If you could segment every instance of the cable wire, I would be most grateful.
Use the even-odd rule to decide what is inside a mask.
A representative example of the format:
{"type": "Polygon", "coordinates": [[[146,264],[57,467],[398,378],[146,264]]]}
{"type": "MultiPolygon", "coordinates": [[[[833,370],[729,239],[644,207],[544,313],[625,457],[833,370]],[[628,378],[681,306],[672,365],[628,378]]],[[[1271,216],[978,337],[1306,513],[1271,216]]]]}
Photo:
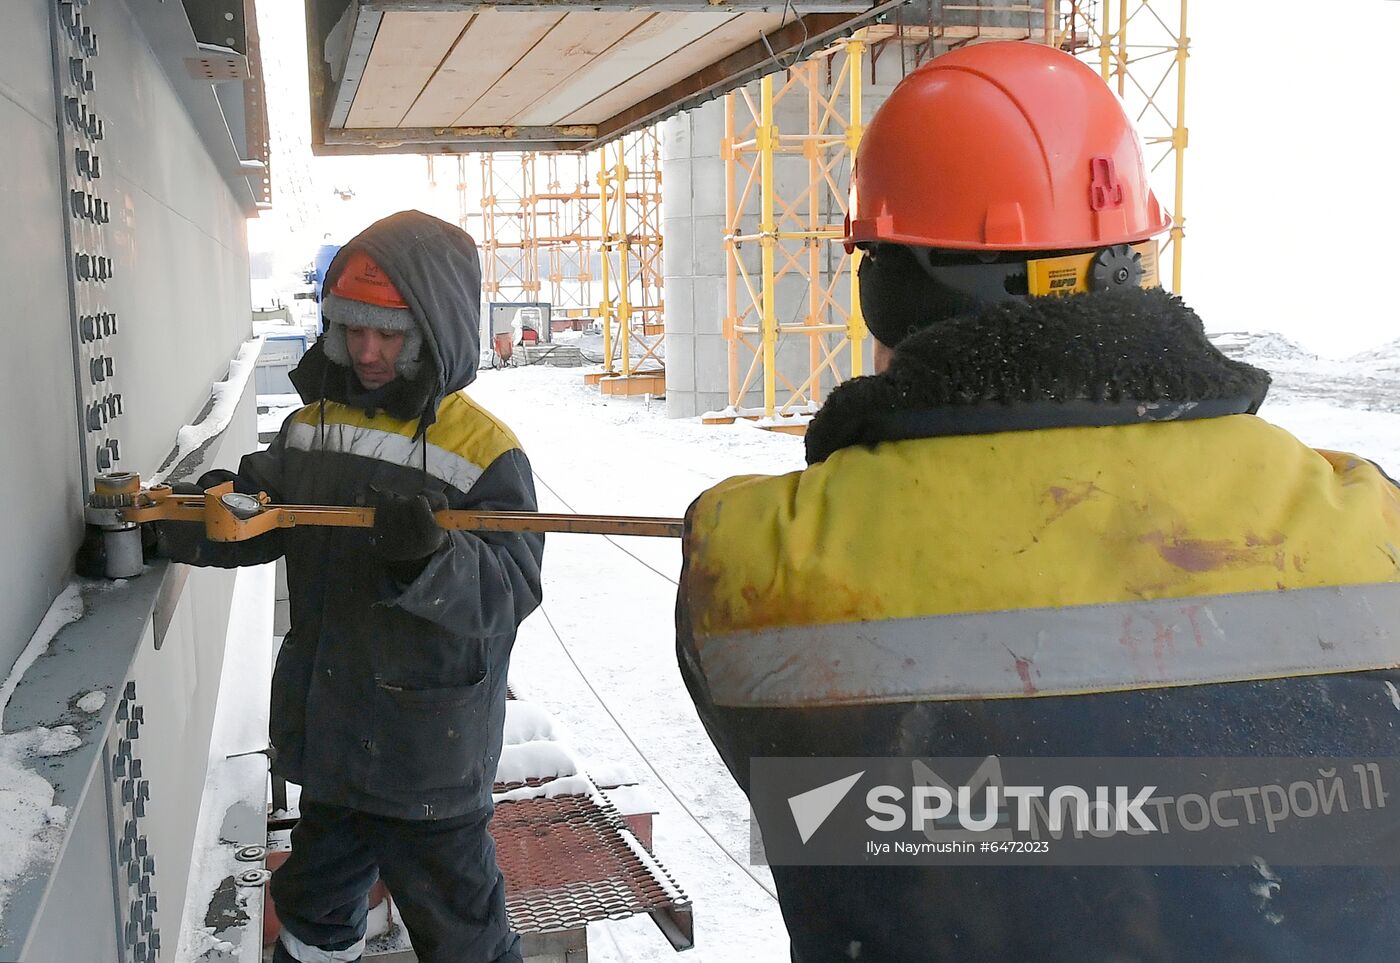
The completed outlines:
{"type": "MultiPolygon", "coordinates": [[[[611,536],[603,535],[604,538],[625,554],[629,556],[643,566],[672,584],[678,586],[679,584],[676,579],[656,568],[618,542],[611,536]]],[[[536,470],[533,477],[570,512],[577,514],[577,510],[564,499],[536,470]]]]}
{"type": "Polygon", "coordinates": [[[542,603],[539,610],[563,651],[578,675],[600,706],[653,775],[686,814],[729,860],[775,901],[779,900],[775,891],[771,889],[742,862],[734,856],[700,819],[669,784],[615,715],[582,669],[554,624],[542,603]]]}

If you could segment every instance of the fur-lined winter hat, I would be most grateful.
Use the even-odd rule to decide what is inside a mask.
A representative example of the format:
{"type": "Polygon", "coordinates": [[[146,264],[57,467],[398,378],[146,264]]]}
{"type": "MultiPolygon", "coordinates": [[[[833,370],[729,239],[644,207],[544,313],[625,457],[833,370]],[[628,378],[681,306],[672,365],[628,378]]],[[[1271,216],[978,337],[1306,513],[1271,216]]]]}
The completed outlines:
{"type": "Polygon", "coordinates": [[[324,340],[324,353],[330,361],[348,368],[352,367],[345,332],[345,326],[361,326],[387,331],[404,331],[404,343],[395,365],[398,375],[407,379],[415,378],[420,368],[419,357],[423,342],[421,328],[397,288],[374,260],[363,251],[355,250],[348,254],[345,266],[322,301],[322,313],[327,323],[324,340]]]}

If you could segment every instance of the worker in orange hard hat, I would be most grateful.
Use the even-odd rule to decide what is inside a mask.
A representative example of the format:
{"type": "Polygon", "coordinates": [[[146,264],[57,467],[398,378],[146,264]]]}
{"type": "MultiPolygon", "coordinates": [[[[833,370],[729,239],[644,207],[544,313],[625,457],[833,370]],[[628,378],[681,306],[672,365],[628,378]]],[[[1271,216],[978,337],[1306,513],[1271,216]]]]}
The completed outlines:
{"type": "Polygon", "coordinates": [[[1400,676],[1400,491],[1375,465],[1355,456],[1311,449],[1256,416],[1270,380],[1265,372],[1222,356],[1192,310],[1157,284],[1155,238],[1170,226],[1149,187],[1137,139],[1120,105],[1092,71],[1061,51],[1026,43],[985,43],[942,55],[907,76],[873,118],[855,161],[847,244],[861,248],[860,301],[875,341],[877,374],[838,387],[809,426],[805,472],[728,480],[702,495],[689,510],[677,619],[680,669],[718,751],[752,803],[797,961],[1103,961],[1389,959],[1400,957],[1400,820],[1391,820],[1377,790],[1391,779],[1400,746],[1395,697],[1400,676]]]}
{"type": "Polygon", "coordinates": [[[166,555],[190,564],[229,567],[285,559],[291,618],[272,679],[269,732],[272,773],[302,787],[290,855],[271,877],[270,894],[282,926],[273,955],[274,963],[355,963],[365,952],[369,895],[378,878],[388,885],[421,963],[520,963],[520,941],[507,919],[505,886],[489,830],[494,776],[503,743],[507,672],[518,625],[541,601],[542,535],[447,530],[434,517],[442,509],[537,510],[531,465],[514,434],[468,395],[479,361],[480,264],[474,240],[460,228],[419,211],[402,211],[372,224],[344,245],[327,269],[323,335],[291,375],[305,405],[288,417],[268,449],[243,456],[237,473],[217,469],[199,479],[200,489],[231,480],[238,492],[265,492],[277,504],[373,506],[373,528],[280,528],[241,542],[210,542],[201,523],[161,522],[161,542],[166,555]]]}

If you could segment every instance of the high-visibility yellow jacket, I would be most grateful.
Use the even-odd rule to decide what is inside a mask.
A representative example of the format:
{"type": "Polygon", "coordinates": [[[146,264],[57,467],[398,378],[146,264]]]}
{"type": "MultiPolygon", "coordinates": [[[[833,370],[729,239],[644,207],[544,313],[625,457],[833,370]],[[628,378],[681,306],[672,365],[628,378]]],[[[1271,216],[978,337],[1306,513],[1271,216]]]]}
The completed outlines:
{"type": "MultiPolygon", "coordinates": [[[[1193,420],[913,438],[841,449],[819,464],[786,476],[732,478],[702,495],[690,510],[677,616],[681,669],[708,730],[736,779],[748,791],[751,759],[767,756],[1400,756],[1400,491],[1370,461],[1310,447],[1249,413],[1193,420]]],[[[797,959],[862,959],[1400,959],[1400,874],[1391,869],[1215,867],[773,867],[797,959]]]]}

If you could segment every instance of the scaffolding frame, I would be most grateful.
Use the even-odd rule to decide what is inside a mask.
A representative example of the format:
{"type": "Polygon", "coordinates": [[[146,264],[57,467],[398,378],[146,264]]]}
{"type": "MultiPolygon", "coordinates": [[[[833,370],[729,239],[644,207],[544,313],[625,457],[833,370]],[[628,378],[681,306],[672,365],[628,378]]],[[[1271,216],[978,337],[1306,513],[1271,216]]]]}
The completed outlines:
{"type": "Polygon", "coordinates": [[[604,336],[603,378],[645,378],[642,388],[664,390],[664,382],[658,386],[655,381],[664,373],[664,284],[661,208],[662,173],[659,130],[654,127],[622,137],[598,151],[598,193],[602,241],[601,296],[597,309],[604,336]]]}
{"type": "Polygon", "coordinates": [[[834,385],[844,380],[840,362],[845,354],[852,378],[863,374],[865,326],[856,283],[860,252],[846,253],[843,244],[850,164],[862,135],[862,74],[867,44],[863,30],[790,68],[781,79],[770,74],[758,81],[758,102],[746,87],[726,96],[723,153],[726,163],[726,318],[729,410],[707,420],[717,422],[761,415],[761,424],[797,426],[820,405],[828,376],[834,385]],[[779,367],[778,355],[785,340],[807,339],[806,377],[789,378],[779,367]],[[803,291],[801,319],[784,321],[779,318],[778,285],[788,278],[799,280],[803,291]],[[799,132],[781,132],[774,116],[779,105],[805,99],[805,123],[799,132]],[[802,187],[788,197],[778,191],[779,167],[788,173],[805,170],[802,187]],[[762,410],[745,409],[742,401],[761,383],[763,396],[762,410]],[[744,245],[757,243],[760,253],[757,270],[745,262],[744,245]]]}
{"type": "Polygon", "coordinates": [[[645,391],[664,392],[664,334],[664,281],[661,227],[661,155],[659,131],[654,127],[627,135],[594,152],[497,152],[480,154],[480,214],[469,212],[465,160],[458,160],[459,217],[464,228],[473,217],[481,218],[482,288],[488,300],[509,303],[550,302],[552,318],[597,320],[604,337],[602,370],[588,380],[642,378],[645,391]]]}
{"type": "Polygon", "coordinates": [[[535,155],[535,172],[537,180],[543,167],[546,190],[531,196],[535,222],[537,247],[545,256],[549,297],[553,316],[572,318],[593,317],[595,313],[593,260],[602,242],[595,192],[591,191],[589,157],[583,154],[550,152],[535,155]]]}
{"type": "Polygon", "coordinates": [[[1189,57],[1188,0],[1061,0],[1059,45],[1097,67],[1105,82],[1119,95],[1143,139],[1150,173],[1170,163],[1173,177],[1169,211],[1173,223],[1162,253],[1171,255],[1171,291],[1181,294],[1185,229],[1184,199],[1185,153],[1190,139],[1186,120],[1187,62],[1189,57]]]}
{"type": "MultiPolygon", "coordinates": [[[[530,303],[539,301],[540,290],[537,219],[533,201],[535,193],[536,154],[529,152],[480,154],[481,184],[481,216],[483,223],[480,242],[482,261],[482,290],[488,301],[530,303]]],[[[459,191],[466,191],[464,179],[459,182],[459,191]]]]}

